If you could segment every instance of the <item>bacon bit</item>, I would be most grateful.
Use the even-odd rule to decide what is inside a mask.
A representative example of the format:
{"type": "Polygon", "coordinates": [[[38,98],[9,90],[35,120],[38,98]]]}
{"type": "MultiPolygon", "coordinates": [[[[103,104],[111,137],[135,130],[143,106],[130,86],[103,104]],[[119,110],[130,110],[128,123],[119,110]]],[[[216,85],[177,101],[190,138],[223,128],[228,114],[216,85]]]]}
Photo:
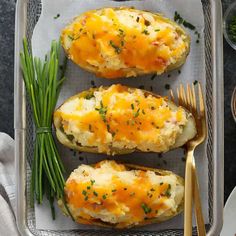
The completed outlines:
{"type": "Polygon", "coordinates": [[[155,60],[157,64],[162,66],[166,66],[167,62],[166,60],[160,57],[157,57],[155,60]]]}
{"type": "Polygon", "coordinates": [[[88,16],[85,16],[81,23],[83,26],[86,24],[86,19],[87,21],[88,16]]]}
{"type": "Polygon", "coordinates": [[[151,43],[152,45],[156,46],[160,46],[160,42],[156,41],[155,41],[151,43]]]}

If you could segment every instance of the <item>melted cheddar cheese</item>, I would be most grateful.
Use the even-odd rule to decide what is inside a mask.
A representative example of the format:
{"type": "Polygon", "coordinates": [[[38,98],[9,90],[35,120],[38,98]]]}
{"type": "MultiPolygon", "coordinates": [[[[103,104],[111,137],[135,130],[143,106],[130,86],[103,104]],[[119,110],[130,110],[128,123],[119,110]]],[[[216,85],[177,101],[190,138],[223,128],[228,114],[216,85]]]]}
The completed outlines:
{"type": "Polygon", "coordinates": [[[161,215],[168,216],[176,212],[179,205],[183,199],[184,187],[177,183],[177,179],[175,175],[171,175],[161,176],[152,171],[134,170],[127,170],[124,165],[118,164],[114,161],[102,161],[93,167],[86,165],[82,165],[71,174],[65,185],[65,194],[68,205],[75,220],[81,218],[89,220],[96,219],[113,224],[118,224],[118,227],[124,227],[138,224],[146,219],[155,218],[161,215]]]}
{"type": "Polygon", "coordinates": [[[140,72],[143,74],[152,73],[161,74],[166,71],[168,67],[180,61],[189,49],[189,38],[178,25],[162,16],[138,10],[126,8],[115,9],[109,8],[105,8],[100,10],[87,12],[77,18],[68,26],[62,32],[62,44],[66,50],[70,58],[77,64],[84,68],[94,72],[99,76],[107,78],[111,78],[135,76],[140,72]]]}
{"type": "Polygon", "coordinates": [[[119,85],[113,85],[108,88],[101,87],[95,91],[88,95],[82,96],[77,96],[67,101],[54,113],[54,120],[59,118],[61,126],[60,128],[67,136],[73,144],[88,147],[97,147],[99,153],[113,154],[112,150],[117,149],[121,150],[128,149],[136,149],[145,152],[163,152],[167,151],[174,145],[177,138],[183,131],[184,126],[187,122],[187,114],[183,108],[171,107],[165,98],[146,94],[146,92],[139,89],[133,89],[117,84],[119,85]]]}

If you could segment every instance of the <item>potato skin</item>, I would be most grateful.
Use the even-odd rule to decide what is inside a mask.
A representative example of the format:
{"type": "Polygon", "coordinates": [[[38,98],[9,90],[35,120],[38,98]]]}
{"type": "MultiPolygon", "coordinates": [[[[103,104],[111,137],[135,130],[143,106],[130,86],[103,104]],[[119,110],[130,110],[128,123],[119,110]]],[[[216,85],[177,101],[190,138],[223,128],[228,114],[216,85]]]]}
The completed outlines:
{"type": "MultiPolygon", "coordinates": [[[[164,222],[176,216],[181,213],[184,209],[184,198],[183,198],[177,209],[177,211],[173,214],[167,217],[161,215],[158,217],[145,220],[137,225],[133,225],[122,227],[118,225],[105,222],[102,221],[98,219],[90,219],[90,220],[79,218],[76,219],[77,223],[104,227],[108,228],[121,229],[126,229],[135,227],[139,227],[151,224],[164,222]]],[[[177,179],[177,184],[183,186],[184,186],[184,179],[171,171],[153,168],[142,166],[131,164],[120,163],[122,164],[129,170],[135,170],[152,171],[161,176],[169,176],[174,175],[177,179]]],[[[59,200],[58,203],[59,206],[65,215],[69,215],[64,205],[62,200],[59,200]]]]}
{"type": "MultiPolygon", "coordinates": [[[[59,141],[64,145],[71,149],[77,150],[83,152],[95,153],[99,153],[98,148],[96,147],[90,147],[78,145],[74,145],[67,137],[65,133],[60,129],[61,123],[61,119],[57,118],[59,117],[54,117],[54,125],[56,129],[56,135],[59,141]]],[[[183,141],[178,142],[180,138],[177,138],[176,143],[173,147],[170,148],[170,150],[175,149],[184,145],[185,143],[196,135],[196,130],[195,121],[191,113],[185,109],[189,116],[188,117],[188,122],[192,128],[193,129],[193,133],[192,137],[183,141]]],[[[82,92],[67,99],[61,106],[65,103],[76,98],[76,97],[80,97],[78,98],[89,96],[99,89],[100,88],[92,88],[90,89],[82,92]]],[[[123,149],[113,148],[111,154],[108,155],[120,155],[129,154],[135,152],[140,152],[140,150],[132,149],[123,149]]],[[[146,95],[151,95],[155,97],[160,97],[160,96],[145,90],[142,91],[144,91],[146,95]]],[[[173,107],[177,107],[176,106],[173,102],[169,101],[168,100],[168,104],[173,107]]],[[[129,86],[129,89],[134,90],[137,88],[130,88],[129,86]]]]}
{"type": "MultiPolygon", "coordinates": [[[[124,7],[117,8],[107,8],[89,11],[75,18],[73,22],[64,29],[61,34],[61,41],[66,53],[70,59],[84,69],[95,74],[99,77],[110,79],[126,77],[135,77],[139,75],[152,74],[154,73],[159,75],[173,70],[178,68],[184,64],[189,53],[190,49],[190,37],[183,28],[173,21],[161,15],[145,11],[124,7]],[[115,25],[107,29],[108,33],[101,37],[101,33],[98,29],[88,28],[85,20],[92,14],[100,14],[108,9],[114,12],[128,12],[131,14],[138,15],[138,19],[145,15],[144,23],[139,20],[140,29],[135,31],[137,38],[133,39],[130,37],[135,33],[119,21],[115,22],[120,26],[115,30],[115,25]],[[166,25],[176,34],[176,39],[166,39],[167,32],[163,29],[158,32],[159,29],[152,29],[153,32],[149,33],[147,29],[156,26],[157,21],[159,25],[166,25]],[[180,37],[183,44],[179,44],[171,53],[165,50],[172,48],[180,37]],[[150,18],[154,20],[150,25],[146,26],[146,18],[150,18]],[[124,36],[120,42],[120,31],[124,36]],[[183,47],[179,53],[173,53],[181,48],[183,47]]],[[[134,21],[134,19],[128,19],[128,21],[134,21]]],[[[113,14],[109,16],[111,18],[113,14]]]]}

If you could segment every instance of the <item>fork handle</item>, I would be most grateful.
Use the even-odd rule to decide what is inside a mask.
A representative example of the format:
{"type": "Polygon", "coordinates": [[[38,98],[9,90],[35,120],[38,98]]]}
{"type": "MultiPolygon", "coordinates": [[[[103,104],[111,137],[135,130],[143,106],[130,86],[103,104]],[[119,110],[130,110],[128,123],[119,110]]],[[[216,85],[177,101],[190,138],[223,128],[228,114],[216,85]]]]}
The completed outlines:
{"type": "Polygon", "coordinates": [[[195,216],[197,224],[198,235],[201,236],[206,236],[206,233],[204,220],[202,210],[201,200],[200,195],[198,180],[197,175],[197,171],[196,169],[194,157],[193,158],[193,164],[192,169],[193,167],[193,177],[192,175],[194,185],[193,186],[194,189],[193,194],[194,204],[195,216]]]}
{"type": "Polygon", "coordinates": [[[193,154],[193,150],[189,150],[187,154],[185,172],[185,193],[184,212],[184,236],[192,236],[192,196],[193,190],[192,171],[193,154]]]}

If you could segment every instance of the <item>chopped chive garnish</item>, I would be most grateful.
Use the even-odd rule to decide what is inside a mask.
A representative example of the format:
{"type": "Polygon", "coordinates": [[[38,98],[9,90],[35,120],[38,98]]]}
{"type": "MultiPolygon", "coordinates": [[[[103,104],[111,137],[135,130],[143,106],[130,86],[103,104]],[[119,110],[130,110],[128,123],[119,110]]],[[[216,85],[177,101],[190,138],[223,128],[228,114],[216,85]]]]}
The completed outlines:
{"type": "Polygon", "coordinates": [[[146,29],[142,31],[143,34],[148,35],[150,34],[146,29]]]}
{"type": "Polygon", "coordinates": [[[168,84],[166,84],[165,87],[166,90],[169,90],[170,89],[170,85],[168,84]]]}
{"type": "Polygon", "coordinates": [[[142,203],[141,207],[142,207],[145,213],[146,214],[150,213],[152,211],[150,207],[149,207],[144,203],[142,203]]]}
{"type": "Polygon", "coordinates": [[[131,107],[133,111],[134,109],[134,104],[132,102],[131,107]]]}
{"type": "Polygon", "coordinates": [[[110,47],[111,46],[114,48],[116,53],[119,54],[121,53],[121,48],[114,44],[114,43],[111,39],[109,43],[110,43],[110,47]]]}
{"type": "Polygon", "coordinates": [[[163,154],[162,153],[158,153],[158,157],[161,158],[163,157],[163,154]]]}
{"type": "Polygon", "coordinates": [[[105,200],[107,198],[105,194],[101,197],[105,200]]]}
{"type": "Polygon", "coordinates": [[[124,31],[121,29],[119,29],[119,35],[122,36],[124,35],[124,31]]]}
{"type": "Polygon", "coordinates": [[[104,107],[102,101],[100,103],[101,107],[99,108],[95,108],[95,111],[96,109],[99,113],[103,121],[106,122],[106,119],[107,107],[104,107]]]}
{"type": "Polygon", "coordinates": [[[157,75],[155,74],[153,74],[150,79],[153,80],[154,80],[157,75]]]}
{"type": "Polygon", "coordinates": [[[196,27],[190,23],[184,20],[183,22],[183,26],[190,29],[191,30],[195,30],[196,27]]]}
{"type": "Polygon", "coordinates": [[[90,180],[92,186],[93,184],[94,186],[95,180],[90,180]]]}
{"type": "Polygon", "coordinates": [[[140,108],[137,108],[139,109],[135,112],[134,116],[136,119],[139,115],[140,108]]]}
{"type": "Polygon", "coordinates": [[[95,191],[93,191],[94,196],[98,196],[98,193],[95,191]]]}
{"type": "Polygon", "coordinates": [[[84,195],[88,194],[87,193],[87,191],[83,190],[82,193],[84,195]]]}
{"type": "Polygon", "coordinates": [[[86,100],[90,100],[91,98],[95,97],[93,93],[89,94],[88,93],[85,97],[86,100]]]}
{"type": "Polygon", "coordinates": [[[58,19],[60,16],[59,12],[55,17],[54,15],[54,19],[58,19]]]}
{"type": "Polygon", "coordinates": [[[183,19],[177,11],[175,11],[174,20],[176,22],[180,24],[183,24],[183,26],[190,29],[191,30],[195,30],[196,27],[190,23],[183,19]]]}
{"type": "Polygon", "coordinates": [[[165,193],[165,196],[170,197],[171,195],[171,185],[169,184],[167,189],[165,193]]]}
{"type": "Polygon", "coordinates": [[[90,189],[92,188],[89,186],[87,186],[88,191],[90,189]]]}

